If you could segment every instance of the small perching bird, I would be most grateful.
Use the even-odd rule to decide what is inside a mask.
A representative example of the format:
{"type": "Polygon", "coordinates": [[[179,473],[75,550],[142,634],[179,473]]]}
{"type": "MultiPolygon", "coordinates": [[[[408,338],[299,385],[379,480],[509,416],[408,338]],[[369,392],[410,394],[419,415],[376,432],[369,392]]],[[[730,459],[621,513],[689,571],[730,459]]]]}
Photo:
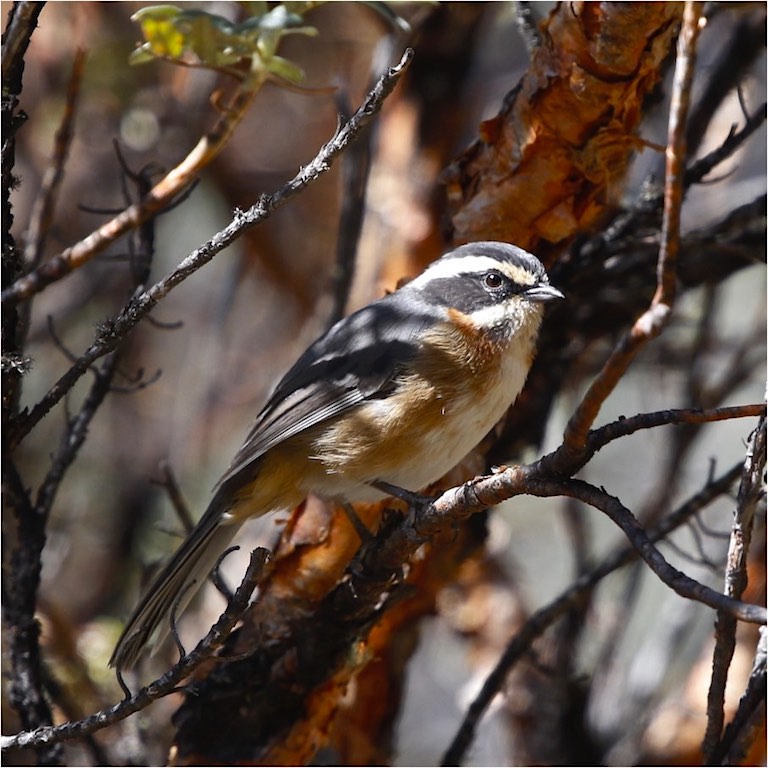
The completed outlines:
{"type": "Polygon", "coordinates": [[[533,361],[544,303],[564,297],[550,282],[540,260],[518,247],[500,242],[477,242],[458,247],[430,265],[418,278],[336,323],[306,350],[277,386],[221,480],[204,515],[148,589],[129,620],[110,659],[110,666],[131,668],[154,634],[168,634],[171,609],[192,597],[191,584],[201,584],[238,529],[249,518],[295,507],[309,494],[342,503],[375,501],[387,496],[377,484],[417,491],[438,480],[476,446],[517,398],[533,361]]]}

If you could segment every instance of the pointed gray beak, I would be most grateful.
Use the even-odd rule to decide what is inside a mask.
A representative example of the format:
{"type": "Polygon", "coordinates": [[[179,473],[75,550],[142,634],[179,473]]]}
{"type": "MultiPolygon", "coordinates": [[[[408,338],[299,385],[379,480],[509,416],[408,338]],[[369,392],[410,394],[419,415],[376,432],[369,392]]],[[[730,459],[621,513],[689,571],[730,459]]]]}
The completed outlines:
{"type": "Polygon", "coordinates": [[[565,299],[564,294],[553,286],[545,283],[542,283],[525,290],[522,295],[530,301],[537,302],[547,302],[558,299],[565,299]]]}

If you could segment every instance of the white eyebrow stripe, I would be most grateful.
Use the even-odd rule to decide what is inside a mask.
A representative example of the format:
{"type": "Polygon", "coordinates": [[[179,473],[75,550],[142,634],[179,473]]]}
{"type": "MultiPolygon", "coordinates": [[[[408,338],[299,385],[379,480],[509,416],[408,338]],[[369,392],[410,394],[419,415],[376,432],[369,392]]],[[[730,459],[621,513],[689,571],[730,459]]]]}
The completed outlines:
{"type": "Polygon", "coordinates": [[[419,276],[411,281],[410,285],[416,288],[422,288],[433,280],[456,277],[463,274],[495,269],[503,272],[503,264],[499,261],[490,257],[482,256],[464,256],[459,258],[443,259],[434,262],[419,276]]]}

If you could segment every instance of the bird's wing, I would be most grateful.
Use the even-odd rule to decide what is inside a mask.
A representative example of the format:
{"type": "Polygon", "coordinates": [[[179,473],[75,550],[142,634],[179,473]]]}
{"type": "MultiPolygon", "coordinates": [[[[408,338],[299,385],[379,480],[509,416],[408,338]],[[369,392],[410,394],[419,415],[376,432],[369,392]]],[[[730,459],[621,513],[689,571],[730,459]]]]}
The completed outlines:
{"type": "Polygon", "coordinates": [[[281,380],[219,483],[219,487],[230,484],[239,485],[240,473],[247,473],[256,461],[274,446],[295,435],[371,399],[384,396],[393,390],[406,365],[418,351],[418,339],[423,329],[435,321],[434,314],[424,312],[408,298],[408,293],[401,289],[397,303],[387,296],[342,320],[309,348],[281,380]]]}

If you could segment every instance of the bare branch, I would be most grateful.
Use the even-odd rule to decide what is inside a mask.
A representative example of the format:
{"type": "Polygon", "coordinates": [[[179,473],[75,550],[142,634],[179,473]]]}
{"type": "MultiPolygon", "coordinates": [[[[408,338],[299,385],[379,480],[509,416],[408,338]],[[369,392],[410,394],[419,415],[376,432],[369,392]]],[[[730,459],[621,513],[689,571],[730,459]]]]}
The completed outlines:
{"type": "Polygon", "coordinates": [[[263,195],[248,211],[237,211],[232,222],[184,259],[173,271],[154,285],[133,298],[116,317],[104,323],[98,335],[76,364],[69,369],[27,415],[21,418],[9,440],[13,448],[72,387],[94,361],[113,350],[144,317],[179,284],[207,263],[248,229],[259,224],[329,170],[333,162],[349,145],[378,112],[384,102],[406,70],[413,56],[412,49],[407,49],[398,64],[383,74],[364,102],[350,119],[302,170],[281,189],[271,195],[263,195]]]}
{"type": "Polygon", "coordinates": [[[623,418],[592,431],[588,439],[588,445],[591,451],[595,452],[614,440],[634,433],[640,430],[675,424],[702,424],[737,418],[765,416],[766,405],[761,403],[747,405],[705,409],[691,408],[666,410],[641,414],[628,418],[623,418]]]}
{"type": "MultiPolygon", "coordinates": [[[[571,480],[564,484],[562,492],[566,495],[572,496],[604,512],[619,526],[650,568],[665,584],[682,597],[700,602],[739,620],[756,624],[765,624],[768,616],[764,607],[745,603],[718,592],[698,582],[671,566],[649,540],[647,534],[631,513],[618,499],[603,491],[579,480],[571,480]]],[[[553,495],[548,492],[541,495],[553,495]]]]}
{"type": "Polygon", "coordinates": [[[693,184],[701,182],[712,170],[729,157],[765,122],[767,106],[765,102],[751,115],[747,116],[745,124],[740,130],[736,131],[736,127],[732,126],[730,133],[720,146],[689,166],[685,173],[684,181],[686,188],[693,184]]]}
{"type": "Polygon", "coordinates": [[[9,736],[0,737],[0,748],[4,750],[54,744],[74,739],[112,725],[145,708],[154,701],[176,691],[179,683],[221,647],[247,606],[251,595],[257,584],[262,570],[270,554],[265,549],[259,548],[252,552],[249,564],[242,581],[226,609],[205,637],[167,673],[113,707],[96,713],[80,721],[67,723],[54,727],[46,727],[9,736]]]}
{"type": "Polygon", "coordinates": [[[53,156],[49,165],[44,174],[40,190],[31,213],[29,227],[26,235],[25,266],[27,270],[35,269],[42,258],[47,237],[49,231],[66,161],[72,140],[81,84],[85,65],[86,55],[84,50],[78,48],[73,62],[71,74],[67,89],[64,113],[55,137],[53,156]]]}
{"type": "MultiPolygon", "coordinates": [[[[741,597],[747,584],[747,561],[756,505],[763,492],[762,482],[766,461],[766,423],[763,415],[751,437],[745,461],[730,538],[724,593],[737,599],[741,597]]],[[[710,686],[707,705],[707,725],[702,746],[705,761],[710,762],[719,746],[724,722],[725,689],[730,666],[736,646],[736,620],[731,614],[718,611],[715,627],[715,645],[710,686]]]]}
{"type": "Polygon", "coordinates": [[[588,433],[602,405],[623,376],[637,354],[650,340],[658,336],[667,324],[675,296],[677,257],[679,246],[680,211],[683,197],[683,172],[685,165],[685,122],[689,104],[689,94],[695,60],[695,49],[703,4],[686,0],[683,25],[678,42],[678,51],[669,121],[666,176],[661,241],[657,269],[657,289],[650,306],[637,320],[612,353],[569,420],[564,433],[564,449],[571,454],[576,454],[584,448],[588,433]]]}
{"type": "Polygon", "coordinates": [[[686,122],[690,104],[690,97],[696,58],[696,45],[699,33],[704,3],[686,0],[682,25],[677,46],[677,56],[670,109],[666,155],[666,166],[664,192],[664,213],[662,221],[661,242],[658,264],[657,289],[651,307],[665,307],[670,311],[675,301],[677,273],[677,260],[680,238],[680,219],[684,188],[684,175],[686,155],[686,122]]]}
{"type": "MultiPolygon", "coordinates": [[[[572,608],[580,606],[603,579],[623,566],[639,557],[638,551],[632,546],[624,548],[605,558],[601,564],[579,577],[572,585],[549,604],[541,608],[529,617],[511,640],[491,673],[486,679],[481,690],[467,709],[461,725],[441,761],[443,766],[460,765],[475,736],[475,732],[480,721],[495,696],[502,690],[504,683],[513,667],[530,648],[534,640],[542,635],[545,630],[572,608]]],[[[741,466],[737,465],[717,479],[709,481],[705,487],[662,521],[660,525],[648,534],[650,541],[657,542],[691,519],[715,499],[727,492],[741,473],[741,466]]]]}
{"type": "Polygon", "coordinates": [[[194,519],[176,478],[172,468],[168,461],[162,461],[160,468],[163,475],[162,480],[156,481],[165,488],[177,516],[181,522],[185,532],[188,533],[194,528],[194,519]]]}

